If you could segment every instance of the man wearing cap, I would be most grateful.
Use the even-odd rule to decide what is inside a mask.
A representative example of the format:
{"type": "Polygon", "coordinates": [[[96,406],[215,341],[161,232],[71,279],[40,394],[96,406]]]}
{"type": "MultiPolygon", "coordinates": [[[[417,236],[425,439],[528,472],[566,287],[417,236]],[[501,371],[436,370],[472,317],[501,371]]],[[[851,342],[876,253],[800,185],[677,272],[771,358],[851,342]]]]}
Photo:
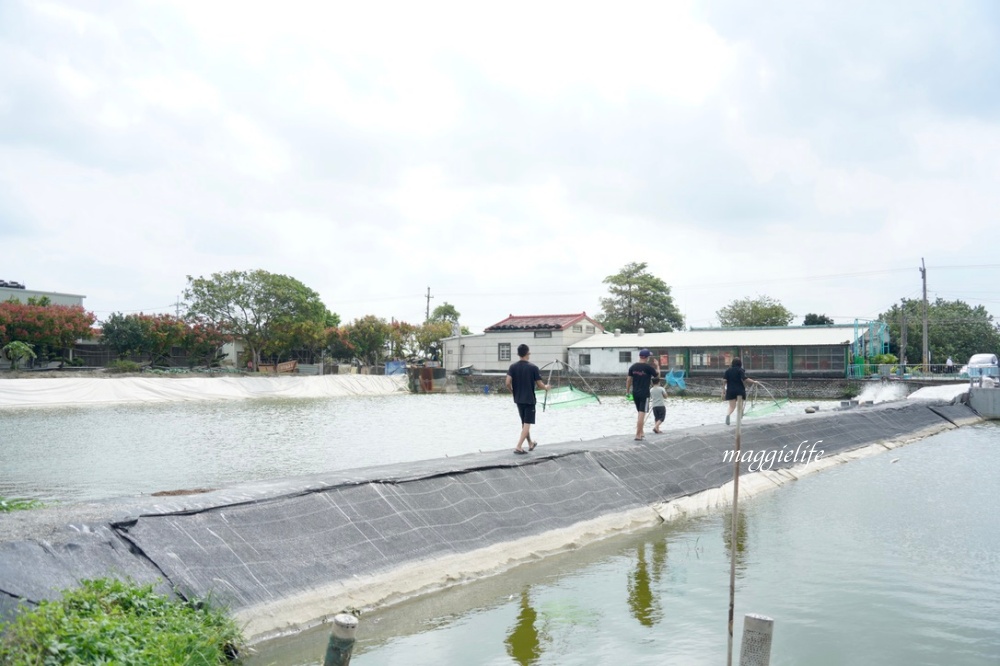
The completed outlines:
{"type": "Polygon", "coordinates": [[[638,413],[635,440],[642,441],[644,437],[644,423],[649,404],[651,379],[659,376],[658,369],[648,362],[651,354],[648,349],[642,349],[639,353],[640,360],[629,368],[626,383],[626,393],[631,392],[638,413]]]}

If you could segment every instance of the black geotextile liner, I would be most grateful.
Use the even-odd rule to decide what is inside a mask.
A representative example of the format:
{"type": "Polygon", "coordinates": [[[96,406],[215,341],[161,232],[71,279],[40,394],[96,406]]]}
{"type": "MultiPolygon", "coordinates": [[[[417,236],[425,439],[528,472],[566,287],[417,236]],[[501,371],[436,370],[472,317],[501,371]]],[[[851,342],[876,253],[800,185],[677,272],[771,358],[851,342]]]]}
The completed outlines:
{"type": "Polygon", "coordinates": [[[119,526],[126,536],[161,568],[182,593],[203,596],[209,593],[236,609],[280,599],[327,583],[385,572],[412,561],[468,551],[547,532],[604,515],[647,506],[585,455],[574,454],[527,464],[498,466],[461,473],[452,473],[399,483],[370,483],[186,515],[143,516],[134,524],[119,526]]]}
{"type": "Polygon", "coordinates": [[[160,593],[170,593],[170,589],[160,572],[144,559],[131,552],[130,546],[108,528],[104,527],[94,532],[82,532],[66,543],[52,544],[34,541],[24,541],[0,543],[0,598],[7,596],[35,603],[44,600],[59,599],[61,590],[76,587],[82,579],[109,577],[129,579],[141,584],[154,583],[160,593]]]}
{"type": "Polygon", "coordinates": [[[26,604],[20,600],[0,592],[0,626],[13,620],[21,609],[26,608],[31,608],[33,604],[26,604]]]}
{"type": "MultiPolygon", "coordinates": [[[[743,431],[741,449],[794,448],[803,442],[816,445],[816,449],[832,454],[884,440],[908,436],[933,426],[950,425],[947,420],[934,412],[928,404],[914,403],[909,405],[858,408],[839,413],[819,415],[815,418],[805,418],[791,422],[754,424],[743,431]]],[[[791,466],[796,463],[790,463],[782,466],[791,466]]]]}
{"type": "MultiPolygon", "coordinates": [[[[466,461],[436,461],[342,475],[339,485],[182,513],[149,515],[80,535],[59,546],[29,541],[0,543],[0,614],[10,613],[17,599],[41,601],[85,578],[108,576],[129,577],[140,583],[157,581],[162,574],[185,596],[211,596],[238,609],[282,599],[327,584],[385,572],[413,561],[469,551],[567,527],[583,521],[719,487],[731,479],[732,465],[723,455],[732,448],[734,429],[720,426],[668,433],[640,444],[608,449],[584,442],[566,453],[456,470],[466,461]]],[[[797,419],[768,422],[743,421],[742,451],[792,451],[804,444],[828,455],[883,440],[900,438],[976,415],[967,407],[942,403],[909,403],[818,413],[797,419]]],[[[791,466],[803,462],[776,460],[767,469],[791,466]]]]}
{"type": "Polygon", "coordinates": [[[969,405],[961,404],[935,404],[930,406],[930,409],[949,421],[958,426],[968,425],[983,420],[969,405]]]}
{"type": "MultiPolygon", "coordinates": [[[[631,449],[594,451],[588,454],[645,502],[650,504],[674,499],[720,486],[732,479],[733,463],[725,455],[734,445],[734,428],[678,431],[656,439],[647,439],[643,445],[631,449]]],[[[806,448],[830,455],[880,441],[908,435],[932,426],[949,425],[948,421],[923,402],[897,407],[877,407],[822,414],[793,421],[762,423],[744,420],[741,434],[741,452],[745,457],[761,451],[774,451],[783,454],[762,467],[768,470],[789,467],[806,462],[806,448]]],[[[740,473],[748,473],[751,462],[744,457],[740,473]]]]}

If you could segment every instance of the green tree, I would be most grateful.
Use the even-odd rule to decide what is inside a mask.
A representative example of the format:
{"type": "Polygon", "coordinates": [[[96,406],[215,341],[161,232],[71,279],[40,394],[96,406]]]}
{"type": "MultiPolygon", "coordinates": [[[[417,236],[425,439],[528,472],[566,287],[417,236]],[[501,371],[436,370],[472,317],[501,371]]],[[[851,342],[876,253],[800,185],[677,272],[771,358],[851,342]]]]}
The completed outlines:
{"type": "Polygon", "coordinates": [[[349,361],[353,359],[355,355],[355,350],[349,339],[348,332],[348,328],[346,327],[330,327],[326,329],[326,342],[325,351],[332,359],[349,361]]]}
{"type": "Polygon", "coordinates": [[[18,366],[21,360],[26,358],[31,359],[37,358],[33,350],[31,345],[21,341],[13,341],[4,346],[2,350],[7,357],[11,361],[10,369],[15,370],[18,366]]]}
{"type": "Polygon", "coordinates": [[[188,326],[183,320],[169,314],[147,315],[139,313],[138,317],[143,337],[141,350],[149,355],[152,364],[157,365],[170,363],[171,352],[175,346],[182,346],[188,331],[188,326]]]}
{"type": "Polygon", "coordinates": [[[678,328],[683,328],[683,318],[673,302],[670,289],[663,280],[646,272],[647,264],[634,262],[626,265],[619,273],[606,277],[603,282],[608,285],[609,297],[600,299],[602,312],[596,319],[607,329],[618,329],[626,333],[636,333],[641,327],[648,332],[668,332],[678,328]]]}
{"type": "Polygon", "coordinates": [[[834,323],[833,319],[825,315],[810,313],[805,316],[803,323],[803,326],[833,325],[834,323]]]}
{"type": "Polygon", "coordinates": [[[316,354],[326,346],[326,326],[320,321],[297,321],[288,323],[279,323],[274,326],[270,340],[265,344],[261,351],[266,355],[278,361],[291,355],[292,351],[303,350],[316,354]]]}
{"type": "Polygon", "coordinates": [[[390,326],[391,327],[389,356],[394,359],[400,359],[411,358],[415,356],[417,351],[416,334],[420,327],[404,322],[392,322],[390,326]]]}
{"type": "Polygon", "coordinates": [[[787,309],[778,301],[767,296],[759,296],[755,298],[745,298],[732,301],[728,305],[716,312],[718,318],[722,327],[765,327],[788,326],[794,318],[794,314],[787,309]]]}
{"type": "Polygon", "coordinates": [[[189,364],[210,367],[216,366],[222,357],[221,349],[224,344],[232,341],[232,338],[221,331],[213,323],[202,321],[190,322],[179,345],[187,352],[189,364]]]}
{"type": "Polygon", "coordinates": [[[364,365],[373,366],[385,360],[392,334],[392,326],[384,320],[373,315],[367,315],[364,317],[356,320],[346,327],[348,340],[354,350],[355,355],[364,365]]]}
{"type": "MultiPolygon", "coordinates": [[[[928,347],[933,364],[943,364],[950,355],[957,364],[964,363],[974,353],[996,353],[1000,348],[1000,331],[997,324],[982,305],[973,307],[960,300],[949,301],[939,298],[928,304],[928,347]]],[[[923,341],[922,328],[923,314],[921,299],[903,299],[878,318],[888,326],[890,338],[890,352],[912,364],[921,363],[923,341]],[[900,349],[901,333],[904,314],[907,332],[907,343],[905,351],[900,349]]]]}
{"type": "Polygon", "coordinates": [[[415,340],[418,353],[425,358],[429,359],[440,360],[442,346],[441,341],[445,338],[453,335],[453,324],[446,321],[428,322],[418,329],[415,333],[415,340]]]}
{"type": "Polygon", "coordinates": [[[294,278],[261,270],[247,272],[235,271],[214,274],[209,278],[187,276],[188,286],[183,295],[188,304],[188,318],[199,318],[209,321],[224,333],[242,341],[250,350],[255,368],[259,363],[261,351],[280,338],[290,339],[289,328],[297,323],[314,322],[325,326],[332,316],[320,299],[317,293],[294,278]]]}
{"type": "Polygon", "coordinates": [[[113,349],[120,359],[133,354],[139,354],[143,350],[145,333],[140,319],[134,315],[125,315],[119,312],[113,314],[103,323],[101,331],[101,343],[113,349]]]}
{"type": "MultiPolygon", "coordinates": [[[[426,323],[435,323],[448,322],[453,324],[452,330],[455,331],[455,325],[459,325],[460,319],[460,314],[454,306],[447,302],[445,302],[433,310],[430,317],[426,323]]],[[[471,335],[471,330],[464,326],[459,326],[462,335],[471,335]]]]}
{"type": "Polygon", "coordinates": [[[172,315],[166,314],[147,315],[142,313],[125,315],[114,312],[102,326],[101,342],[115,350],[120,359],[133,354],[147,354],[154,365],[168,364],[174,346],[181,346],[187,334],[188,326],[184,321],[172,315]]]}
{"type": "Polygon", "coordinates": [[[450,321],[448,322],[458,323],[460,319],[460,314],[454,306],[448,302],[444,302],[433,310],[428,321],[433,322],[450,321]]]}

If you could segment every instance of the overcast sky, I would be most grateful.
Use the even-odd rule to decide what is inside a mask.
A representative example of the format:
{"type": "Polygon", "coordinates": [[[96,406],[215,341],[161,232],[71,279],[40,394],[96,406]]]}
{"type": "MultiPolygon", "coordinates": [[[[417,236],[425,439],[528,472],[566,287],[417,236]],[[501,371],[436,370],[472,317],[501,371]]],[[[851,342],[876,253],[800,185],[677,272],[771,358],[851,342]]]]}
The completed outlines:
{"type": "Polygon", "coordinates": [[[295,277],[314,290],[345,323],[368,314],[421,324],[427,308],[451,302],[474,333],[512,314],[599,313],[605,278],[631,262],[647,262],[651,273],[666,281],[690,326],[718,325],[715,312],[737,298],[770,295],[797,315],[820,312],[843,324],[875,317],[903,298],[921,297],[920,260],[926,260],[929,296],[963,300],[1000,314],[1000,2],[984,1],[607,2],[192,2],[0,0],[0,277],[35,289],[85,295],[84,306],[102,319],[114,312],[173,312],[190,276],[258,268],[295,277]]]}

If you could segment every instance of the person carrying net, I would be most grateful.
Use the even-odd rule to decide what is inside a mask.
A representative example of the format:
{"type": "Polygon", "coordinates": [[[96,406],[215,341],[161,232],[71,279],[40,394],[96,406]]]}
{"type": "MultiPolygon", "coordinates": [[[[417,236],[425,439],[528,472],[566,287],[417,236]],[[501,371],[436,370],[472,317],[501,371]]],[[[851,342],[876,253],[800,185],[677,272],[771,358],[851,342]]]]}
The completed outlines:
{"type": "Polygon", "coordinates": [[[731,414],[735,411],[738,397],[742,397],[745,401],[747,397],[745,383],[756,384],[757,382],[747,377],[742,365],[741,359],[737,357],[732,360],[731,367],[725,371],[723,379],[724,385],[724,399],[729,402],[728,409],[725,419],[725,424],[730,426],[731,414]]]}

